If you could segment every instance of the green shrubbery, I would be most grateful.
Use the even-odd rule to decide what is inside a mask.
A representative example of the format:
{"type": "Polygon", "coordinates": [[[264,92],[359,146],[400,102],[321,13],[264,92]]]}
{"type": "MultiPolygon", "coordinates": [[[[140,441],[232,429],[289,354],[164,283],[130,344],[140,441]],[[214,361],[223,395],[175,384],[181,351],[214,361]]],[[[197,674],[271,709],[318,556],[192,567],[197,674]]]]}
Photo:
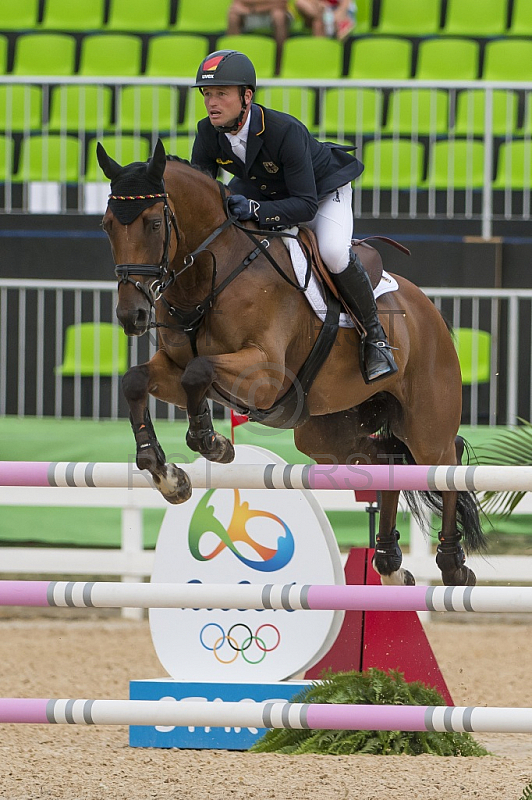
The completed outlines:
{"type": "MultiPolygon", "coordinates": [[[[276,729],[268,732],[250,748],[255,752],[276,752],[290,754],[305,754],[309,753],[343,755],[352,753],[378,755],[400,754],[417,755],[424,753],[445,756],[480,756],[489,754],[467,733],[411,732],[390,731],[302,730],[276,729]]],[[[322,681],[306,688],[296,696],[292,702],[307,703],[405,705],[445,705],[444,699],[436,690],[418,682],[407,683],[401,673],[395,671],[385,672],[375,669],[370,669],[366,672],[325,673],[322,681]]]]}

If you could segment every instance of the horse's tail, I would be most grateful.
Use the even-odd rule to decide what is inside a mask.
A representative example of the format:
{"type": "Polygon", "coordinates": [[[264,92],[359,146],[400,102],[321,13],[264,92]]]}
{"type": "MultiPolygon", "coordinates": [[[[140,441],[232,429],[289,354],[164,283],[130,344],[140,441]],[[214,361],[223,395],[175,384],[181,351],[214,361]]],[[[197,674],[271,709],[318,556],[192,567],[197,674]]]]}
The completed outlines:
{"type": "MultiPolygon", "coordinates": [[[[474,493],[469,491],[457,491],[456,529],[461,534],[467,552],[481,552],[487,550],[487,540],[481,526],[478,502],[474,493]]],[[[403,491],[409,510],[425,533],[429,533],[431,526],[426,512],[434,513],[441,519],[443,508],[443,500],[442,493],[438,491],[403,491]]],[[[408,447],[390,432],[378,436],[381,451],[393,455],[395,463],[414,464],[416,463],[408,447]]],[[[465,449],[468,459],[472,451],[470,444],[460,436],[456,436],[456,447],[459,463],[465,449]]]]}

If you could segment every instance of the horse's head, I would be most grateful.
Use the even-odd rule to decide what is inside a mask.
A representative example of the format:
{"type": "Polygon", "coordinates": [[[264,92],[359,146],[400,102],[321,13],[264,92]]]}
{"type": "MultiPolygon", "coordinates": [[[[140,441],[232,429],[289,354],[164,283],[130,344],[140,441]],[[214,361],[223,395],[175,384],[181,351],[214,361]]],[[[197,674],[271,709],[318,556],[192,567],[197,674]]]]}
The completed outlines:
{"type": "Polygon", "coordinates": [[[177,236],[172,237],[172,222],[176,222],[169,204],[163,178],[166,165],[166,156],[163,144],[158,140],[152,158],[147,162],[136,162],[122,167],[108,155],[101,144],[97,144],[97,157],[102,170],[111,183],[111,192],[102,224],[109,238],[116,267],[115,272],[119,280],[119,296],[116,314],[127,335],[143,335],[150,325],[150,314],[154,299],[154,290],[166,277],[171,259],[171,251],[175,252],[177,236]]]}

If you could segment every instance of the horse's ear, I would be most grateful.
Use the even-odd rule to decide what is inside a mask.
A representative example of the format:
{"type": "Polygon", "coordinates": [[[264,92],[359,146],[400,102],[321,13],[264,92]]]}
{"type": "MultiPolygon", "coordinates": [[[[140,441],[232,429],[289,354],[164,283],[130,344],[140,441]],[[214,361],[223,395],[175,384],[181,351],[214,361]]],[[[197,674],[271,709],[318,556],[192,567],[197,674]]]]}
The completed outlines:
{"type": "Polygon", "coordinates": [[[148,176],[158,181],[162,179],[166,165],[166,154],[164,146],[161,140],[158,138],[152,158],[149,160],[147,170],[148,176]]]}
{"type": "Polygon", "coordinates": [[[111,181],[117,176],[121,169],[121,166],[108,155],[102,145],[98,141],[96,150],[98,162],[105,176],[111,181]]]}

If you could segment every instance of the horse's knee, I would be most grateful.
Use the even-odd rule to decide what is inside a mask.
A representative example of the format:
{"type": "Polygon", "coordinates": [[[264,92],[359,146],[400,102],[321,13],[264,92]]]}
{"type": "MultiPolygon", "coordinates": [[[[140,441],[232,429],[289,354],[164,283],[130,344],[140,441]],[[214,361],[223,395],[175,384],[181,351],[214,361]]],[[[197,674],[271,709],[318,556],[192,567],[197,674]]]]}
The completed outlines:
{"type": "Polygon", "coordinates": [[[139,365],[131,368],[125,373],[122,379],[122,387],[124,395],[128,401],[137,402],[143,400],[146,396],[149,379],[148,369],[146,365],[139,365]]]}
{"type": "Polygon", "coordinates": [[[206,390],[212,383],[214,379],[214,368],[209,359],[202,357],[198,357],[190,361],[183,373],[181,380],[181,385],[187,394],[194,393],[202,390],[206,390]]]}

